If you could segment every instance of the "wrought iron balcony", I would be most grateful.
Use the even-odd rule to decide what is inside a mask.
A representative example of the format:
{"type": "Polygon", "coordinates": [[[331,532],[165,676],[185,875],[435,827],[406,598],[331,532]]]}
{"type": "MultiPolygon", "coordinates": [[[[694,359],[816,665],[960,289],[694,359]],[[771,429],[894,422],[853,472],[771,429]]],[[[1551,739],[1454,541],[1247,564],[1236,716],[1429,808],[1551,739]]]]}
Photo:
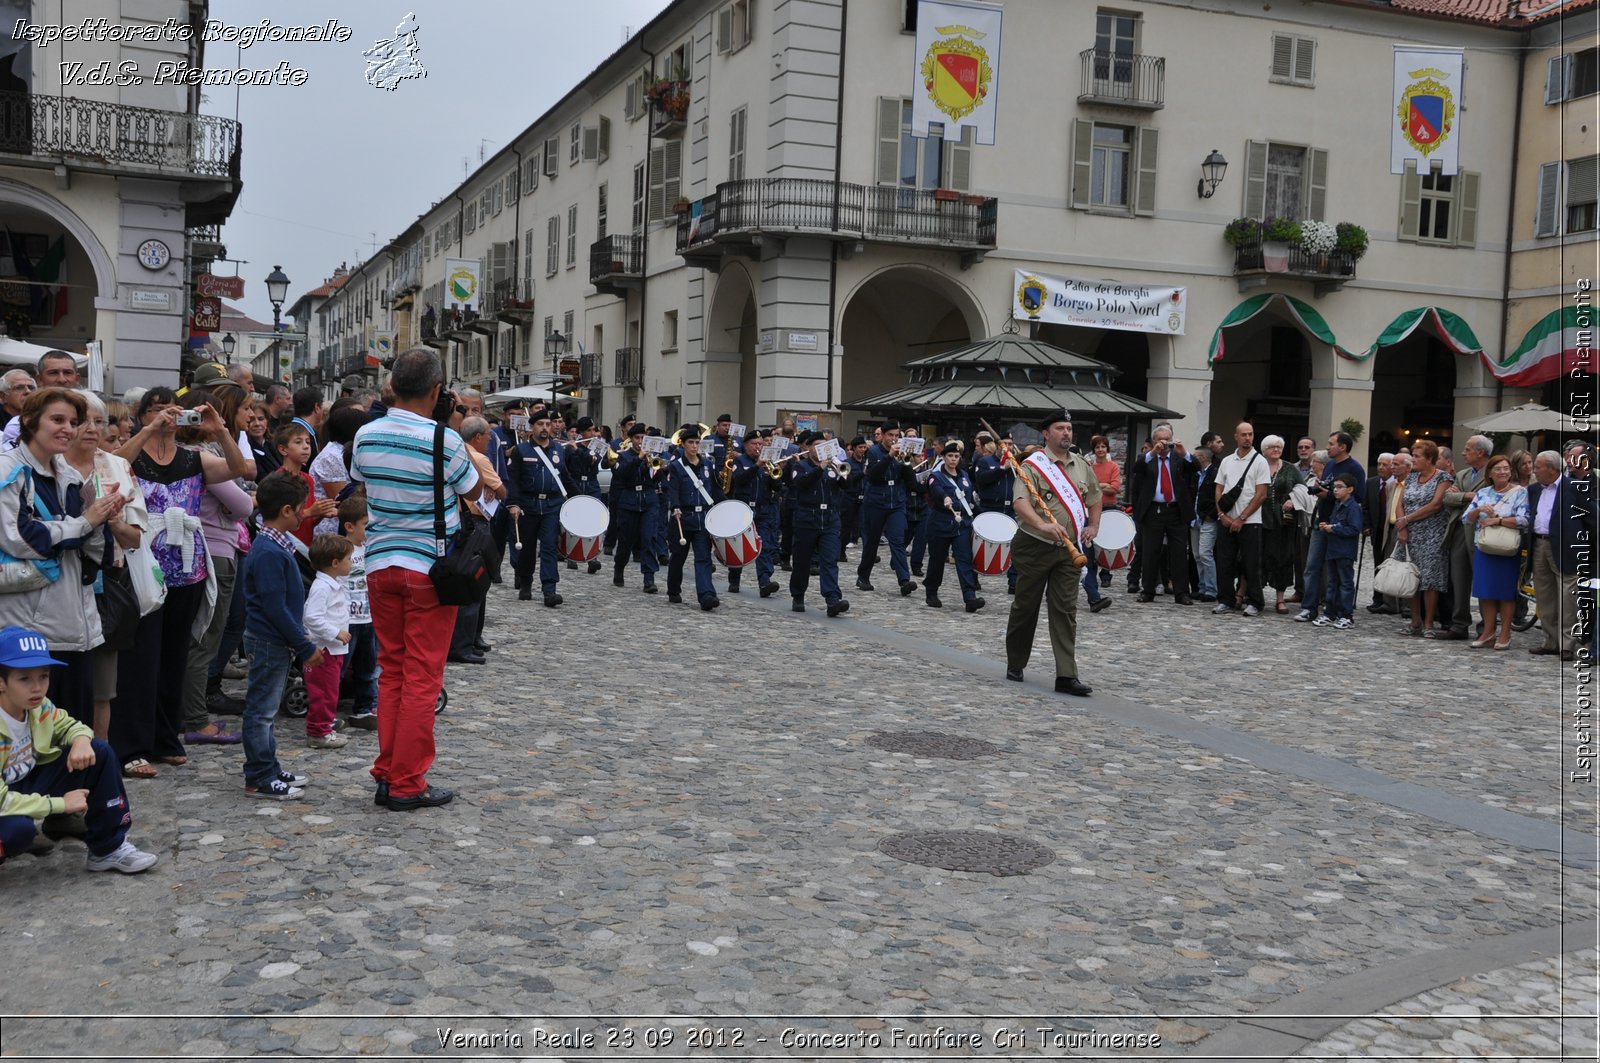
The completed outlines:
{"type": "Polygon", "coordinates": [[[597,388],[603,386],[603,375],[602,354],[596,353],[581,355],[578,386],[582,388],[597,388]]]}
{"type": "Polygon", "coordinates": [[[152,170],[221,179],[237,178],[241,127],[235,120],[52,95],[0,92],[0,152],[41,157],[47,162],[66,161],[91,168],[152,170]]]}
{"type": "Polygon", "coordinates": [[[997,199],[942,189],[917,189],[891,185],[871,186],[807,178],[760,178],[722,183],[713,196],[703,198],[678,219],[676,248],[688,264],[715,267],[724,251],[750,250],[765,235],[819,236],[840,241],[874,241],[962,251],[964,268],[996,246],[997,199]]]}
{"type": "Polygon", "coordinates": [[[1272,275],[1290,276],[1315,282],[1317,295],[1336,291],[1355,277],[1357,256],[1346,251],[1307,252],[1299,242],[1273,242],[1254,237],[1241,240],[1234,248],[1235,259],[1234,270],[1241,291],[1263,286],[1272,275]]]}
{"type": "Polygon", "coordinates": [[[642,349],[638,347],[619,348],[614,352],[615,358],[614,382],[615,386],[638,387],[642,385],[642,349]]]}
{"type": "Polygon", "coordinates": [[[1093,103],[1156,111],[1164,106],[1164,57],[1124,53],[1090,48],[1080,52],[1081,76],[1079,103],[1093,103]]]}
{"type": "Polygon", "coordinates": [[[500,322],[510,324],[530,324],[534,318],[533,278],[504,278],[493,283],[485,292],[484,314],[497,317],[500,322]]]}
{"type": "Polygon", "coordinates": [[[663,79],[646,90],[646,99],[650,106],[650,134],[654,137],[666,137],[681,134],[686,127],[686,119],[690,96],[690,86],[687,80],[663,79]]]}
{"type": "Polygon", "coordinates": [[[620,295],[620,288],[631,286],[624,282],[638,281],[642,277],[644,266],[644,239],[628,234],[612,234],[597,241],[590,246],[590,282],[603,292],[620,295]]]}
{"type": "Polygon", "coordinates": [[[338,363],[338,376],[342,378],[353,375],[366,375],[369,371],[365,352],[356,352],[343,356],[338,363]]]}

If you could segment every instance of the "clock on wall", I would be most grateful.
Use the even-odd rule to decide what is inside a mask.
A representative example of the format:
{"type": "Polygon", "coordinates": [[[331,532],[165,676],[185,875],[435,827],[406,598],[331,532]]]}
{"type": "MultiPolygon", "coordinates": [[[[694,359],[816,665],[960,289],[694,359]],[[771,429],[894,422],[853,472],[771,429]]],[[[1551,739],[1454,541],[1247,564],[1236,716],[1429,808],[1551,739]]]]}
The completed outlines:
{"type": "Polygon", "coordinates": [[[137,250],[137,258],[142,266],[150,270],[159,270],[165,268],[170,260],[170,250],[167,244],[160,240],[152,238],[141,243],[137,250]]]}

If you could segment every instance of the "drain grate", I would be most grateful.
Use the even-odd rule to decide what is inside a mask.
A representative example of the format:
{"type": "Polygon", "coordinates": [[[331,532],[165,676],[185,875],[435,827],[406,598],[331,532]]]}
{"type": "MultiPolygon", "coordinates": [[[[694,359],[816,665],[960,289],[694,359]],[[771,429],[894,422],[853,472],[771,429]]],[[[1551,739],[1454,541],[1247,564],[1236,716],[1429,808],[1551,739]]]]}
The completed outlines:
{"type": "Polygon", "coordinates": [[[960,760],[970,760],[1003,752],[1003,748],[990,742],[936,731],[909,731],[905,732],[876,732],[866,740],[868,745],[888,752],[905,753],[915,757],[960,760]]]}
{"type": "Polygon", "coordinates": [[[905,862],[948,870],[991,874],[1002,877],[1025,874],[1054,860],[1053,850],[1019,836],[982,831],[921,831],[894,835],[883,839],[878,845],[881,852],[905,862]]]}

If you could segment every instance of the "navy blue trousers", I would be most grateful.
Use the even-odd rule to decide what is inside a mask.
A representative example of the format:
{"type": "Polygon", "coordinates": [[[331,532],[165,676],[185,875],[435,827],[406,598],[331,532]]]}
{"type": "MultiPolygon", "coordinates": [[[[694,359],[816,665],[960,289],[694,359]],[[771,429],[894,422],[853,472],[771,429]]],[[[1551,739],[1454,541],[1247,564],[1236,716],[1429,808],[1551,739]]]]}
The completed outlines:
{"type": "Polygon", "coordinates": [[[819,562],[820,586],[824,600],[831,605],[842,597],[838,579],[838,559],[840,548],[840,520],[836,512],[811,510],[797,505],[793,528],[793,549],[790,580],[790,595],[796,599],[803,599],[809,584],[811,564],[814,558],[819,562]]]}
{"type": "Polygon", "coordinates": [[[559,577],[559,568],[557,551],[559,532],[559,507],[542,513],[523,511],[520,523],[522,549],[515,565],[515,580],[517,588],[531,587],[535,550],[538,554],[540,581],[544,595],[555,594],[559,577]]]}
{"type": "MultiPolygon", "coordinates": [[[[9,787],[10,791],[60,797],[72,790],[88,789],[85,842],[92,856],[105,856],[120,847],[131,824],[131,815],[121,775],[121,765],[109,744],[98,738],[91,742],[96,761],[87,768],[77,771],[68,771],[66,751],[48,764],[38,764],[25,776],[9,787]]],[[[38,825],[30,816],[0,816],[0,861],[25,852],[36,836],[38,825]]]]}
{"type": "Polygon", "coordinates": [[[614,574],[618,577],[623,575],[631,558],[637,556],[646,585],[652,583],[660,565],[650,538],[656,515],[654,510],[636,511],[618,508],[617,539],[614,551],[614,574]]]}
{"type": "Polygon", "coordinates": [[[888,540],[891,567],[900,583],[908,582],[911,578],[906,555],[906,513],[903,507],[888,509],[868,502],[862,510],[862,556],[857,570],[859,579],[868,580],[878,559],[878,544],[881,537],[888,540]]]}

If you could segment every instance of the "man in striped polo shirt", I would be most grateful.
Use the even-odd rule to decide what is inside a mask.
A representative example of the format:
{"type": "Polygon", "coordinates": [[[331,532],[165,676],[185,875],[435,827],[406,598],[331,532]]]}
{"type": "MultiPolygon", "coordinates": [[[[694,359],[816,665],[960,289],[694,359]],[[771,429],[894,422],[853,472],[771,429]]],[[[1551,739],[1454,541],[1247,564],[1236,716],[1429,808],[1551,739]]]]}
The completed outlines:
{"type": "MultiPolygon", "coordinates": [[[[350,468],[352,478],[366,485],[369,519],[365,551],[371,616],[379,646],[378,756],[371,772],[377,782],[377,802],[396,812],[449,803],[452,791],[427,785],[426,774],[434,759],[434,708],[440,689],[458,607],[441,605],[428,574],[437,556],[434,528],[433,483],[436,474],[432,448],[444,376],[436,353],[419,347],[396,356],[390,375],[396,401],[386,415],[358,430],[350,468]]],[[[446,532],[453,536],[459,526],[457,497],[477,499],[482,486],[460,435],[446,427],[443,446],[446,532]]],[[[446,412],[454,399],[447,395],[446,412]]]]}

